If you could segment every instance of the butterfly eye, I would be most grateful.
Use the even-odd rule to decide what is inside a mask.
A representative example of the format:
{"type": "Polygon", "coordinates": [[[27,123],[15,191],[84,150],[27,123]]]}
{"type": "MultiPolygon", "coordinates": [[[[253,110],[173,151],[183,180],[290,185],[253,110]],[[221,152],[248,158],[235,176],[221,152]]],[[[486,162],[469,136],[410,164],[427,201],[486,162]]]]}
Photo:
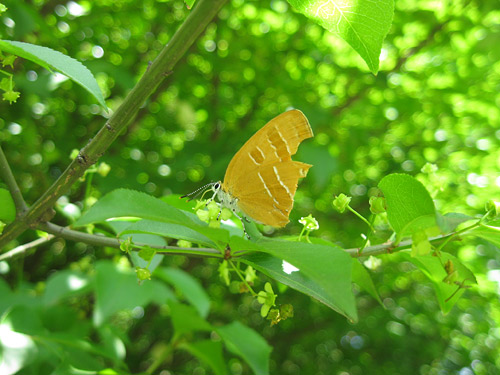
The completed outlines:
{"type": "Polygon", "coordinates": [[[220,189],[220,183],[218,182],[214,184],[214,188],[216,191],[220,189]]]}

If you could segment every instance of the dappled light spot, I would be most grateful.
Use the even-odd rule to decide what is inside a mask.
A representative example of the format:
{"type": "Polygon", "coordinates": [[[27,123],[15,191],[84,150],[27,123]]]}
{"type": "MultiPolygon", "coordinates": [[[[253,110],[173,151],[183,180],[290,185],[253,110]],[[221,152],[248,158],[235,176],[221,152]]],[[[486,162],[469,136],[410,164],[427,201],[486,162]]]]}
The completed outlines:
{"type": "Polygon", "coordinates": [[[291,264],[283,260],[282,265],[283,272],[287,273],[285,274],[290,274],[293,272],[299,271],[299,269],[291,264]]]}

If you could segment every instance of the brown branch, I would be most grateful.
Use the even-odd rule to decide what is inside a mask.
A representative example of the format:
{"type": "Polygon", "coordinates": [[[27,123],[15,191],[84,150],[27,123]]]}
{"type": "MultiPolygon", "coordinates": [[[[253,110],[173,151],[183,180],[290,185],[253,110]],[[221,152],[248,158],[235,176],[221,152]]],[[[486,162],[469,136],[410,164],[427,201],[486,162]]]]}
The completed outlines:
{"type": "Polygon", "coordinates": [[[50,234],[45,237],[41,237],[33,241],[16,247],[0,255],[0,261],[8,260],[12,260],[18,257],[27,253],[27,251],[47,242],[48,242],[55,238],[55,236],[50,234]]]}
{"type": "MultiPolygon", "coordinates": [[[[119,249],[121,244],[127,240],[91,234],[74,230],[48,222],[37,225],[39,229],[50,234],[45,238],[41,238],[26,244],[17,247],[5,253],[0,255],[0,260],[12,259],[26,254],[26,251],[39,245],[49,241],[57,237],[77,242],[82,242],[90,245],[115,248],[119,249]]],[[[147,246],[156,250],[157,253],[163,253],[171,255],[186,255],[202,257],[222,258],[223,254],[218,250],[210,248],[184,248],[173,246],[152,245],[138,242],[133,242],[130,244],[131,250],[136,251],[147,246]]]]}

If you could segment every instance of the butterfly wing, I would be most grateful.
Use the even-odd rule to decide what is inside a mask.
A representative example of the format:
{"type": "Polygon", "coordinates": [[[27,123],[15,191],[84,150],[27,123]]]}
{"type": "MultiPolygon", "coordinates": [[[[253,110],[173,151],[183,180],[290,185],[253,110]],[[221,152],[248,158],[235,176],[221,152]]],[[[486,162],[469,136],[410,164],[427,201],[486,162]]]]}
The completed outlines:
{"type": "Polygon", "coordinates": [[[300,143],[304,140],[313,136],[312,130],[307,119],[300,110],[291,110],[276,117],[269,122],[245,143],[232,159],[226,172],[222,189],[238,200],[238,204],[242,211],[253,219],[262,223],[279,227],[286,225],[289,213],[293,205],[293,197],[297,187],[298,179],[305,177],[311,165],[292,161],[291,156],[295,154],[300,143]]]}
{"type": "Polygon", "coordinates": [[[224,183],[230,190],[235,185],[240,186],[240,181],[245,179],[246,174],[251,170],[259,167],[265,164],[281,161],[291,160],[291,156],[295,154],[300,143],[304,140],[313,136],[312,130],[306,117],[300,110],[291,110],[279,115],[271,120],[248,140],[235,155],[228,166],[224,179],[224,183]]]}
{"type": "Polygon", "coordinates": [[[305,163],[289,160],[291,161],[279,162],[264,165],[262,168],[253,171],[248,176],[248,181],[244,189],[238,197],[238,206],[243,212],[257,222],[276,227],[284,227],[289,221],[289,215],[293,206],[293,200],[298,184],[298,179],[306,176],[311,165],[305,163]]]}

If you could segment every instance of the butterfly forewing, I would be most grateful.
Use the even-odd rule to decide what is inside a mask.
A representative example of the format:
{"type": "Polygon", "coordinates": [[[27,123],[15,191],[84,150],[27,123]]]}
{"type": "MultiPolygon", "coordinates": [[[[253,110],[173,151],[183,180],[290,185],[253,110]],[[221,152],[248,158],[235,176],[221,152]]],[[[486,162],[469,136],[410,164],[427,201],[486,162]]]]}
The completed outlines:
{"type": "Polygon", "coordinates": [[[309,123],[301,111],[293,110],[284,113],[273,119],[247,141],[230,162],[226,172],[222,189],[239,200],[238,205],[246,215],[259,222],[275,226],[284,226],[288,221],[288,216],[293,204],[293,199],[299,178],[305,177],[310,165],[292,161],[291,156],[295,154],[301,141],[313,136],[309,123]]]}
{"type": "Polygon", "coordinates": [[[227,168],[224,180],[224,184],[231,192],[234,184],[240,187],[240,179],[246,180],[246,174],[250,171],[259,167],[265,164],[281,161],[291,160],[291,156],[295,154],[300,143],[305,139],[312,137],[313,134],[307,119],[301,111],[297,110],[290,110],[276,117],[270,121],[247,141],[235,155],[227,168]]]}

